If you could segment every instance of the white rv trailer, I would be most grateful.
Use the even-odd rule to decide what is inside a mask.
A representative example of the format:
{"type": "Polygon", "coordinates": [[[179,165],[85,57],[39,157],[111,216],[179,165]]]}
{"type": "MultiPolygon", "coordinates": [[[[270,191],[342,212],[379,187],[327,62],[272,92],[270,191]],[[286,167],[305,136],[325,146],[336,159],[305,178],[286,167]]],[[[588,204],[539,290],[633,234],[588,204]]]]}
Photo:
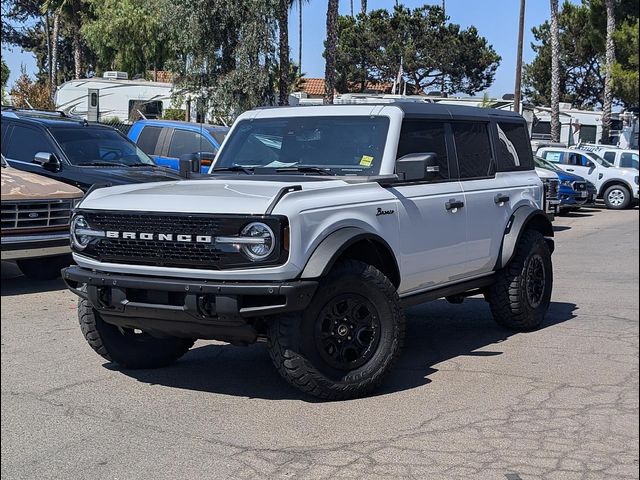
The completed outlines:
{"type": "Polygon", "coordinates": [[[172,106],[173,84],[141,80],[128,80],[126,72],[105,72],[103,78],[95,78],[81,79],[68,81],[57,87],[55,98],[56,109],[84,118],[90,121],[102,121],[116,118],[123,122],[131,122],[134,118],[138,118],[142,115],[147,118],[159,118],[164,110],[172,106]]]}

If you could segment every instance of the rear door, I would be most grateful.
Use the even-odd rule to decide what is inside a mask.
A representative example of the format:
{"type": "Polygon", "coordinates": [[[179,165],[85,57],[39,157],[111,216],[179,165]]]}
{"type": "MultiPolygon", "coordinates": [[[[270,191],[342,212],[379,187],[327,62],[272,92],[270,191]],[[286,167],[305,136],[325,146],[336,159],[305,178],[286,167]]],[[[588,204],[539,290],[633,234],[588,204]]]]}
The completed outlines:
{"type": "Polygon", "coordinates": [[[149,125],[144,125],[141,130],[135,142],[140,149],[155,161],[161,153],[162,146],[161,135],[165,128],[159,126],[149,125]]]}
{"type": "Polygon", "coordinates": [[[502,233],[510,215],[508,196],[514,194],[507,190],[504,180],[496,177],[496,160],[491,138],[491,124],[487,121],[460,121],[452,123],[452,129],[461,185],[463,190],[466,215],[467,261],[465,269],[467,275],[473,276],[493,271],[502,240],[502,233]],[[496,201],[501,197],[504,201],[496,201]]]}
{"type": "Polygon", "coordinates": [[[415,182],[397,185],[389,189],[398,197],[399,221],[401,236],[400,240],[402,279],[401,291],[405,294],[429,289],[455,280],[464,274],[466,254],[466,212],[461,185],[457,178],[457,170],[452,159],[452,147],[449,132],[451,127],[443,121],[414,119],[404,119],[397,154],[398,158],[411,153],[425,153],[432,152],[437,155],[440,170],[437,178],[429,182],[415,182]],[[462,204],[455,208],[456,201],[462,204]]]}

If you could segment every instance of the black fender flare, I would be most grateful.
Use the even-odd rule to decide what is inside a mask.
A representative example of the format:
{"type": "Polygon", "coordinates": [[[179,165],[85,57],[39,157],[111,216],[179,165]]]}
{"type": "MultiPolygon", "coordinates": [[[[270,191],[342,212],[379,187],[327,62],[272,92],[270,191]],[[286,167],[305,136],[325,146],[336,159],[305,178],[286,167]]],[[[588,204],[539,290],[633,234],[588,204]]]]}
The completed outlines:
{"type": "MultiPolygon", "coordinates": [[[[503,237],[500,253],[496,270],[502,268],[507,265],[512,259],[519,241],[523,233],[529,226],[541,232],[546,237],[553,237],[554,233],[552,224],[546,214],[541,210],[528,205],[523,205],[515,210],[507,223],[503,237]]],[[[554,248],[553,240],[546,238],[552,253],[554,248]]]]}
{"type": "Polygon", "coordinates": [[[390,246],[384,239],[377,235],[357,227],[345,227],[337,230],[325,237],[312,253],[305,266],[300,276],[301,279],[308,279],[319,278],[327,275],[340,256],[351,246],[363,240],[369,240],[386,249],[393,260],[394,275],[399,283],[400,274],[397,261],[390,246]]]}

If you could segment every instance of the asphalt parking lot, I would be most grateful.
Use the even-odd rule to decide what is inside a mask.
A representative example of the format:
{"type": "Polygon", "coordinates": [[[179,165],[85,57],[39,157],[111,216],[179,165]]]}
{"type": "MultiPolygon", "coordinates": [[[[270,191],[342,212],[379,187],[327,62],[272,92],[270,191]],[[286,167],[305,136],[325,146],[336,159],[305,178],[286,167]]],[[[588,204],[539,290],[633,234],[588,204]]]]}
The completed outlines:
{"type": "Polygon", "coordinates": [[[495,325],[486,304],[479,296],[453,306],[442,300],[408,310],[409,328],[403,358],[381,391],[369,398],[346,402],[322,403],[303,397],[286,385],[273,368],[263,345],[242,348],[201,341],[181,361],[164,370],[119,372],[92,352],[85,342],[76,321],[76,298],[58,281],[36,283],[14,275],[3,264],[1,333],[2,399],[2,479],[87,478],[119,479],[234,478],[293,478],[568,479],[638,478],[638,421],[639,225],[637,209],[619,212],[589,209],[556,220],[555,284],[552,307],[542,330],[515,335],[495,325]]]}

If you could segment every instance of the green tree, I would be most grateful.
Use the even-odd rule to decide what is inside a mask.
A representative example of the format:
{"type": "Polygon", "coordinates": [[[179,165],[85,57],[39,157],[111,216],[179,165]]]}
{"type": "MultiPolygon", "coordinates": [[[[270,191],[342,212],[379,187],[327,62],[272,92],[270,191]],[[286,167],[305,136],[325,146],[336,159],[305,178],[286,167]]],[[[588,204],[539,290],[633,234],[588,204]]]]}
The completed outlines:
{"type": "Polygon", "coordinates": [[[171,35],[175,58],[169,65],[176,75],[177,85],[184,90],[185,94],[198,99],[201,109],[231,120],[247,109],[274,102],[276,81],[273,75],[273,64],[277,63],[275,50],[277,25],[278,0],[245,0],[241,2],[229,2],[222,0],[173,0],[166,14],[166,27],[171,35]]]}
{"type": "Polygon", "coordinates": [[[639,62],[639,35],[640,25],[637,18],[634,23],[625,22],[619,26],[614,35],[617,59],[612,68],[612,77],[614,94],[626,108],[638,108],[640,93],[639,89],[640,79],[639,71],[640,67],[639,62]]]}
{"type": "Polygon", "coordinates": [[[0,73],[1,93],[0,98],[3,104],[5,101],[5,92],[10,74],[10,70],[4,60],[2,58],[1,62],[0,73]]]}
{"type": "Polygon", "coordinates": [[[47,84],[33,81],[27,74],[23,66],[21,73],[9,93],[11,97],[13,106],[20,108],[29,108],[50,110],[54,108],[54,105],[49,94],[49,89],[47,84]]]}
{"type": "Polygon", "coordinates": [[[359,14],[355,19],[351,17],[341,18],[337,68],[340,88],[354,84],[363,87],[368,79],[393,83],[402,65],[403,79],[408,85],[407,91],[415,93],[435,88],[446,93],[461,92],[471,94],[487,89],[492,83],[501,58],[473,26],[465,30],[456,24],[449,23],[444,11],[439,6],[424,6],[412,10],[400,5],[391,12],[379,10],[359,14]]]}
{"type": "Polygon", "coordinates": [[[163,24],[163,17],[168,9],[167,1],[149,0],[87,0],[93,18],[85,22],[81,30],[83,37],[97,57],[97,69],[101,71],[110,69],[128,72],[131,77],[137,74],[145,74],[147,70],[162,69],[166,61],[171,58],[173,52],[170,47],[171,43],[163,24]]]}

